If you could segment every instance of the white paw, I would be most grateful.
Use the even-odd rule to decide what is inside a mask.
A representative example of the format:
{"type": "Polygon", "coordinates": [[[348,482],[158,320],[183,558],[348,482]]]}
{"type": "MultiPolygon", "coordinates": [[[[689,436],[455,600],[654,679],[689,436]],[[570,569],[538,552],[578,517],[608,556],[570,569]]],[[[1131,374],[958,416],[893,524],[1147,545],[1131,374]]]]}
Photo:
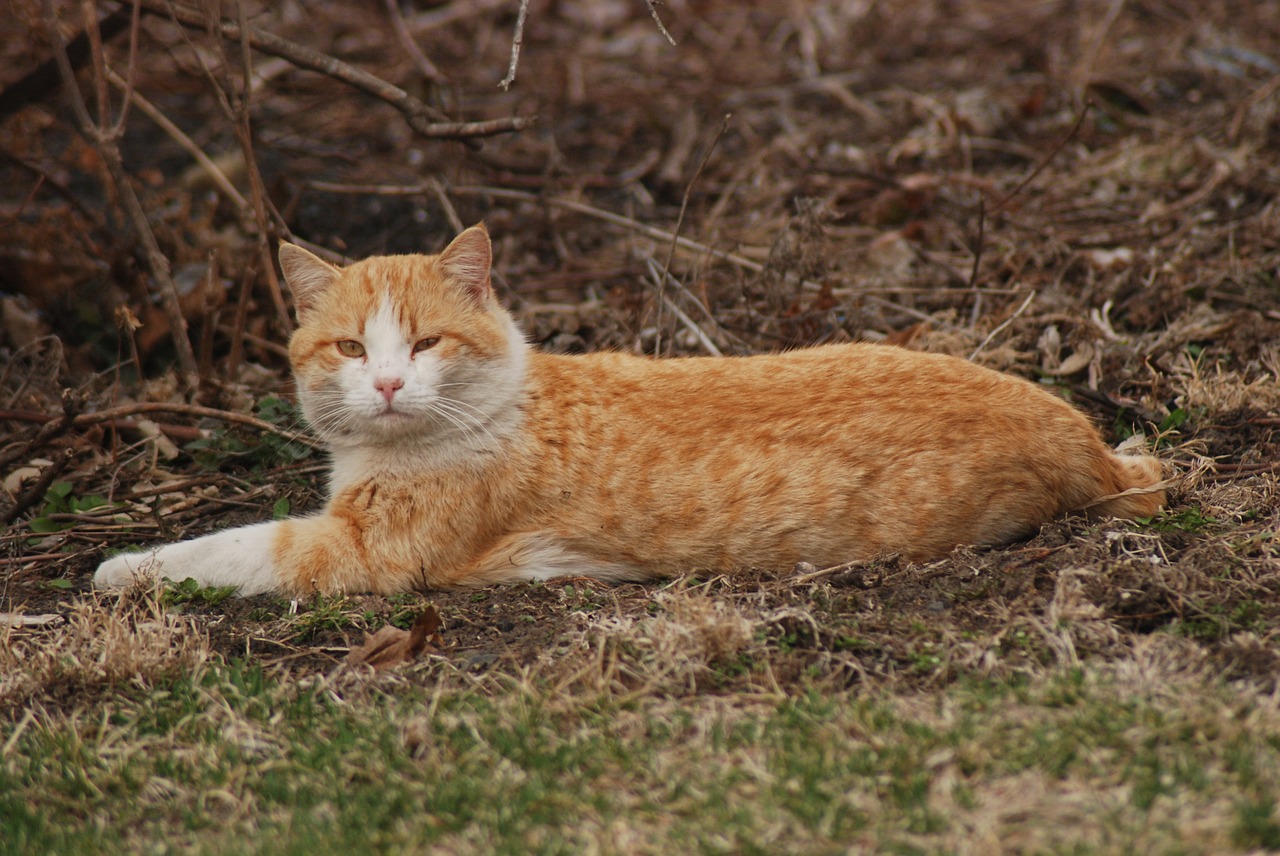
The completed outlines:
{"type": "Polygon", "coordinates": [[[201,586],[226,586],[235,588],[243,595],[273,591],[276,587],[276,578],[271,555],[272,538],[278,524],[272,522],[228,530],[193,540],[160,546],[150,551],[118,555],[102,563],[94,577],[94,586],[102,588],[126,588],[141,580],[150,585],[163,577],[176,582],[194,578],[201,586]]]}
{"type": "Polygon", "coordinates": [[[118,589],[132,586],[136,584],[145,585],[154,584],[158,578],[159,565],[155,552],[137,552],[117,555],[103,562],[94,575],[93,583],[96,588],[118,589]]]}

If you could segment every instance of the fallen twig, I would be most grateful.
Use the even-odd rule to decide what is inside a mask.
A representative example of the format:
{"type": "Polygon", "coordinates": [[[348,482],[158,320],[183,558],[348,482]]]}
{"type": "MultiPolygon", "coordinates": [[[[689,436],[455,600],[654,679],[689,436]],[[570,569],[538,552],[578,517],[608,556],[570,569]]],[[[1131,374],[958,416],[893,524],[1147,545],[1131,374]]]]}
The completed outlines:
{"type": "Polygon", "coordinates": [[[969,356],[969,360],[974,360],[997,335],[1005,329],[1025,311],[1036,296],[1036,291],[1032,290],[1027,297],[1014,313],[1002,322],[994,329],[986,337],[969,356]]]}
{"type": "Polygon", "coordinates": [[[84,398],[68,390],[62,395],[63,413],[56,417],[50,416],[30,441],[0,456],[0,472],[8,467],[11,463],[28,458],[41,448],[73,427],[74,421],[84,406],[84,398]]]}
{"type": "Polygon", "coordinates": [[[50,465],[42,469],[38,477],[15,497],[13,506],[7,510],[2,522],[6,526],[14,521],[45,496],[46,492],[55,479],[68,467],[75,456],[75,450],[67,448],[50,465]]]}
{"type": "MultiPolygon", "coordinates": [[[[110,423],[121,418],[146,413],[171,413],[198,418],[209,418],[241,424],[271,433],[290,441],[303,443],[317,447],[322,444],[305,434],[289,431],[251,415],[202,406],[172,402],[138,402],[76,416],[73,423],[77,428],[98,424],[110,423]]],[[[33,411],[11,410],[0,410],[0,420],[14,420],[43,423],[59,419],[57,415],[33,411]]]]}
{"type": "Polygon", "coordinates": [[[665,281],[674,279],[669,272],[658,269],[656,262],[651,258],[646,260],[647,265],[662,305],[668,307],[682,324],[695,336],[709,354],[719,357],[724,355],[710,337],[699,325],[665,294],[662,285],[665,281]]]}

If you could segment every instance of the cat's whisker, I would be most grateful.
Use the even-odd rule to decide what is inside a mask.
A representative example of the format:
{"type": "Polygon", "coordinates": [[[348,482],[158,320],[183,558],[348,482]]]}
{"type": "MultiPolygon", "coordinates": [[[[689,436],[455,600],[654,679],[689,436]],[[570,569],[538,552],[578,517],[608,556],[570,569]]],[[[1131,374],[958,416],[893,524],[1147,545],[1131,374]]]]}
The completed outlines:
{"type": "Polygon", "coordinates": [[[432,411],[446,418],[471,440],[476,440],[480,439],[477,429],[485,434],[488,439],[493,439],[492,431],[486,423],[456,406],[456,402],[443,399],[437,399],[430,404],[432,411]],[[472,424],[466,424],[463,419],[469,420],[472,424]]]}

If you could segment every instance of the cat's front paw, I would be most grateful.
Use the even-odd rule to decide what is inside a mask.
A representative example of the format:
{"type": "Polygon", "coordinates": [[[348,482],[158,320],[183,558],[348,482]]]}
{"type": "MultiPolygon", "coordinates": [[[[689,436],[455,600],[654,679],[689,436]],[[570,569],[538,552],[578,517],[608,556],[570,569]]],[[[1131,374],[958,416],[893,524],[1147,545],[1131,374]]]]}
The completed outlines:
{"type": "Polygon", "coordinates": [[[94,586],[101,588],[126,588],[138,582],[153,584],[156,580],[167,579],[177,582],[192,578],[202,586],[224,586],[236,588],[241,594],[254,594],[276,590],[276,576],[272,560],[272,540],[279,523],[269,522],[225,531],[192,540],[164,545],[145,552],[124,553],[104,561],[94,575],[94,586]]]}
{"type": "Polygon", "coordinates": [[[154,551],[119,554],[103,562],[99,567],[93,577],[94,588],[107,589],[120,589],[138,585],[153,585],[159,577],[159,562],[154,551]]]}

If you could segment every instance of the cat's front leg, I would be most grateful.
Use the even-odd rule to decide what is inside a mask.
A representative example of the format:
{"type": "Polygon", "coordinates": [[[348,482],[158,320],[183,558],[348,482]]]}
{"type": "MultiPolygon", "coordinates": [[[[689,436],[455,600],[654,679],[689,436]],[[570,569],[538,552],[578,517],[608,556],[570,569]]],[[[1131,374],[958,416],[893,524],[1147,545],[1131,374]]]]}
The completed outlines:
{"type": "Polygon", "coordinates": [[[166,578],[175,581],[194,578],[203,586],[228,586],[236,588],[242,596],[279,590],[279,581],[273,553],[281,522],[268,522],[228,530],[191,540],[167,545],[141,552],[120,554],[102,563],[94,575],[94,586],[101,588],[119,588],[131,585],[138,580],[155,580],[166,578]]]}

